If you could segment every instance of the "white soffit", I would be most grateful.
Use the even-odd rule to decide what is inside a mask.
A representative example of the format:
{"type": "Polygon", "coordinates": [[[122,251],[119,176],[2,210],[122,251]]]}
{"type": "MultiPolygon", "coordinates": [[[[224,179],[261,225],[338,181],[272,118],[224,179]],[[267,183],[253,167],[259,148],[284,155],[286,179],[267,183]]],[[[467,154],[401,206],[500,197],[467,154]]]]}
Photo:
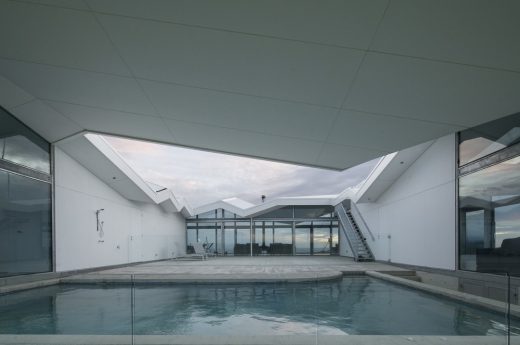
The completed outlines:
{"type": "Polygon", "coordinates": [[[0,1],[0,104],[51,142],[55,142],[84,130],[314,166],[342,169],[476,125],[520,111],[520,20],[519,1],[449,0],[303,1],[156,1],[152,5],[147,0],[25,1],[0,1]]]}
{"type": "Polygon", "coordinates": [[[156,193],[142,180],[114,150],[105,142],[103,138],[97,135],[85,134],[80,134],[60,142],[58,145],[65,153],[72,157],[109,186],[128,199],[143,202],[154,202],[156,193]]]}
{"type": "Polygon", "coordinates": [[[376,202],[383,193],[433,144],[433,140],[383,157],[374,168],[363,184],[360,189],[351,194],[350,198],[357,203],[371,203],[376,202]]]}

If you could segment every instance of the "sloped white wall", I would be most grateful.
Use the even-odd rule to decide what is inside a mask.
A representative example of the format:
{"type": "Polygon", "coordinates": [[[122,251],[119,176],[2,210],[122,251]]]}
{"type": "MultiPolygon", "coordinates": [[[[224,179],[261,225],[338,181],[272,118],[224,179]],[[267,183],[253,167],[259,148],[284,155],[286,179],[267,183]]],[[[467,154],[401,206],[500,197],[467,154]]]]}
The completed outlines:
{"type": "Polygon", "coordinates": [[[455,138],[453,134],[438,139],[411,165],[375,203],[361,203],[357,205],[365,220],[376,238],[375,242],[368,240],[377,260],[389,261],[397,263],[448,269],[455,269],[456,242],[455,205],[456,192],[455,175],[455,138]]]}
{"type": "Polygon", "coordinates": [[[55,147],[55,231],[56,271],[63,271],[162,259],[185,255],[185,219],[180,213],[167,213],[158,205],[134,202],[124,198],[60,149],[55,147]],[[101,219],[104,223],[103,230],[105,234],[102,238],[96,228],[96,217],[94,212],[98,209],[105,209],[101,214],[101,219]]]}

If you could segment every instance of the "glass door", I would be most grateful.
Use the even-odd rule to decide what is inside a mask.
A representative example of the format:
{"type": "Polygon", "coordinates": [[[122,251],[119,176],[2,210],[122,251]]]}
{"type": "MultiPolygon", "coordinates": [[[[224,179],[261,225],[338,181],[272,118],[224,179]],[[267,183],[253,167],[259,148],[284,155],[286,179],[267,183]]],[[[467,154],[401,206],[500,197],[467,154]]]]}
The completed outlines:
{"type": "Polygon", "coordinates": [[[331,246],[332,238],[331,227],[330,222],[324,222],[324,224],[313,224],[313,255],[331,255],[331,246]]]}
{"type": "Polygon", "coordinates": [[[271,227],[268,231],[266,227],[266,244],[271,240],[268,251],[272,255],[292,255],[293,253],[292,222],[280,221],[278,222],[273,222],[271,227]]]}
{"type": "Polygon", "coordinates": [[[312,222],[302,222],[296,224],[294,238],[295,236],[295,248],[294,255],[310,255],[313,251],[311,231],[312,229],[312,222]]]}
{"type": "Polygon", "coordinates": [[[234,255],[235,239],[235,229],[233,228],[225,228],[224,231],[224,255],[234,255]]]}

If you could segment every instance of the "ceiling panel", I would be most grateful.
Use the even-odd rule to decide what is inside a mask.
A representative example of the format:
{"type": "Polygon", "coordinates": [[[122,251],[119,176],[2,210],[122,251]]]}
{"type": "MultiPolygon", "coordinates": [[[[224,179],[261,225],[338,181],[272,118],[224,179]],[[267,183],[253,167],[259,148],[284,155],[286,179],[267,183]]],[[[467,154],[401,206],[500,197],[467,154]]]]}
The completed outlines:
{"type": "Polygon", "coordinates": [[[304,104],[215,91],[197,88],[190,88],[176,85],[153,82],[140,81],[154,104],[162,116],[174,119],[211,125],[292,137],[299,137],[314,140],[325,140],[338,110],[334,108],[327,108],[304,104]]]}
{"type": "Polygon", "coordinates": [[[368,47],[372,36],[387,4],[387,0],[325,0],[321,1],[305,0],[293,0],[285,1],[273,0],[251,1],[234,0],[220,1],[209,0],[197,1],[173,1],[169,0],[155,1],[152,7],[147,0],[89,0],[88,2],[93,9],[101,12],[198,26],[270,36],[364,49],[368,47]]]}
{"type": "Polygon", "coordinates": [[[30,101],[34,99],[34,97],[21,88],[14,84],[9,80],[5,78],[0,75],[0,105],[5,108],[9,109],[22,104],[30,101]]]}
{"type": "Polygon", "coordinates": [[[55,6],[74,9],[83,10],[87,10],[89,9],[86,3],[82,0],[19,0],[22,2],[38,4],[49,6],[55,6]]]}
{"type": "Polygon", "coordinates": [[[500,1],[484,0],[393,0],[388,7],[371,48],[375,50],[420,57],[512,70],[520,71],[520,23],[518,19],[520,15],[520,2],[516,0],[504,0],[500,1]]]}
{"type": "Polygon", "coordinates": [[[34,100],[12,109],[11,112],[24,123],[30,127],[47,140],[51,142],[54,142],[84,130],[81,126],[65,117],[50,106],[39,100],[34,100]]]}
{"type": "Polygon", "coordinates": [[[362,58],[362,51],[343,48],[331,47],[224,32],[215,31],[170,24],[103,15],[99,17],[118,49],[137,77],[159,81],[173,82],[187,85],[234,92],[323,105],[339,106],[353,78],[362,58]]]}
{"type": "Polygon", "coordinates": [[[0,73],[36,97],[42,99],[55,100],[117,110],[147,114],[154,114],[154,110],[135,80],[125,77],[61,68],[38,64],[26,63],[0,59],[0,73]]]}
{"type": "Polygon", "coordinates": [[[463,127],[447,125],[402,118],[393,117],[353,111],[343,110],[334,125],[328,141],[337,144],[357,146],[380,150],[385,150],[396,151],[414,145],[457,131],[464,129],[463,127]]]}
{"type": "Polygon", "coordinates": [[[220,151],[242,155],[247,155],[262,158],[267,158],[289,162],[297,162],[304,164],[314,165],[322,145],[318,142],[250,132],[184,122],[166,119],[165,120],[177,141],[183,145],[215,151],[220,151]]]}
{"type": "Polygon", "coordinates": [[[90,70],[123,75],[129,75],[128,71],[112,46],[93,15],[89,13],[59,8],[22,3],[2,1],[0,7],[0,57],[90,70]]]}
{"type": "Polygon", "coordinates": [[[520,111],[520,74],[424,60],[384,54],[368,53],[345,104],[346,109],[399,116],[415,119],[464,126],[472,126],[520,111]]]}
{"type": "Polygon", "coordinates": [[[361,148],[328,143],[323,145],[323,149],[317,161],[317,165],[321,166],[332,167],[342,170],[368,161],[380,157],[389,153],[388,151],[365,149],[361,148]]]}
{"type": "Polygon", "coordinates": [[[114,134],[158,141],[169,142],[175,141],[161,118],[107,110],[90,107],[74,105],[56,102],[49,102],[53,107],[69,118],[88,130],[114,134]]]}

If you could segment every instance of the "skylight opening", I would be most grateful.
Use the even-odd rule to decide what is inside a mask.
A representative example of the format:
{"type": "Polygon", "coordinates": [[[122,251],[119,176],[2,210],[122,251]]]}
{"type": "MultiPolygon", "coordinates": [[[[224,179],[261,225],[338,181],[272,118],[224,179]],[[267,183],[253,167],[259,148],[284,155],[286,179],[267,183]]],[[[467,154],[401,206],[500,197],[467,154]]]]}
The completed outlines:
{"type": "Polygon", "coordinates": [[[162,144],[111,136],[103,136],[106,140],[145,181],[154,189],[168,188],[178,197],[185,199],[193,208],[223,199],[238,198],[253,204],[262,203],[262,195],[267,200],[279,197],[292,197],[316,195],[337,195],[347,188],[355,186],[367,177],[379,159],[373,160],[343,171],[336,171],[265,160],[162,144]]]}

